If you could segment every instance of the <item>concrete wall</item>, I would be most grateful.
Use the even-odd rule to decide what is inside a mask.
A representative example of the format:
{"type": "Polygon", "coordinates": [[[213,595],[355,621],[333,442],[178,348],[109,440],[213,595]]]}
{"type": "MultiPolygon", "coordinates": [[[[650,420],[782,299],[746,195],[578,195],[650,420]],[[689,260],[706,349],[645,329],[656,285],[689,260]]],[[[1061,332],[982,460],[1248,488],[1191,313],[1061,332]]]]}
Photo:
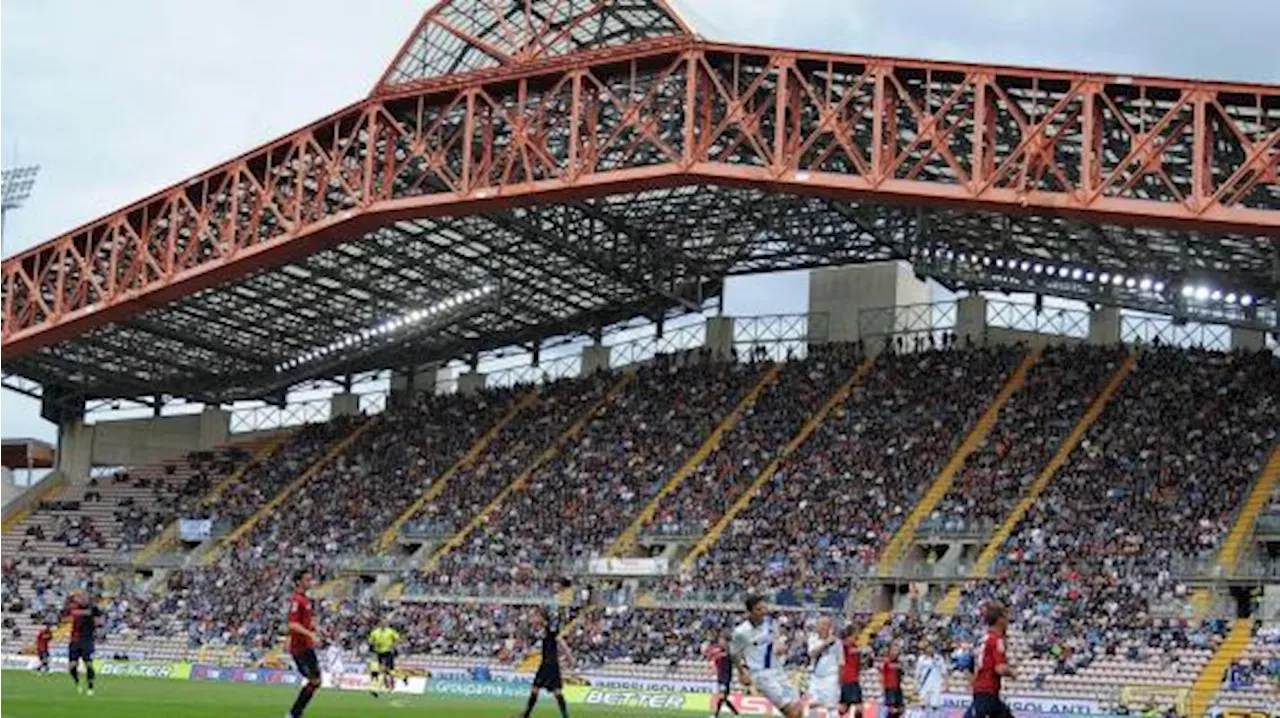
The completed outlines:
{"type": "Polygon", "coordinates": [[[458,375],[457,382],[457,392],[463,394],[474,394],[485,387],[485,384],[487,375],[476,371],[469,371],[458,375]]]}
{"type": "MultiPolygon", "coordinates": [[[[7,494],[4,499],[2,512],[4,524],[4,530],[11,528],[12,522],[20,520],[26,509],[31,508],[40,501],[50,497],[62,486],[66,483],[64,475],[56,470],[46,475],[34,485],[25,487],[14,487],[22,491],[11,496],[7,494]]],[[[10,479],[6,478],[6,486],[10,479]]]]}
{"type": "Polygon", "coordinates": [[[210,408],[199,414],[105,422],[90,425],[75,421],[61,426],[59,434],[58,468],[73,482],[86,481],[92,466],[132,466],[164,462],[181,458],[191,451],[216,449],[227,444],[229,440],[230,413],[226,411],[210,408]]]}
{"type": "Polygon", "coordinates": [[[729,316],[714,316],[708,318],[706,322],[704,344],[714,358],[726,360],[731,357],[733,348],[734,328],[734,318],[729,316]]]}
{"type": "Polygon", "coordinates": [[[390,399],[393,406],[398,406],[407,401],[411,401],[416,395],[425,393],[430,394],[435,394],[441,368],[441,364],[430,363],[417,366],[408,371],[397,370],[392,372],[390,380],[390,399]]]}
{"type": "Polygon", "coordinates": [[[606,371],[610,368],[611,351],[611,347],[600,345],[590,345],[583,348],[582,352],[581,367],[581,374],[588,375],[602,371],[606,371]]]}
{"type": "Polygon", "coordinates": [[[7,467],[0,467],[0,479],[2,479],[2,484],[0,484],[0,506],[5,506],[25,492],[30,487],[24,486],[19,486],[14,483],[14,473],[7,467]]]}
{"type": "MultiPolygon", "coordinates": [[[[932,301],[932,293],[927,283],[917,278],[909,265],[903,262],[885,262],[856,266],[817,269],[810,273],[809,296],[809,311],[813,314],[824,314],[827,318],[827,342],[853,342],[860,338],[860,313],[866,309],[928,303],[932,301]]],[[[873,333],[885,333],[891,328],[868,326],[873,333]]],[[[869,314],[868,321],[874,321],[869,314]]]]}

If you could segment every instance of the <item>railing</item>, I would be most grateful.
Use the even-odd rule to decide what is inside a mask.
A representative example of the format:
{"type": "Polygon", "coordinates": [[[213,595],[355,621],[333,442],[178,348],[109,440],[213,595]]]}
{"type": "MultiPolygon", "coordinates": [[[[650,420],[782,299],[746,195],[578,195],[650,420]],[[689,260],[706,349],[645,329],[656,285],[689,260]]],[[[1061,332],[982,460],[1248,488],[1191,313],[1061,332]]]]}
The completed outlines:
{"type": "Polygon", "coordinates": [[[230,420],[230,432],[234,434],[268,430],[329,421],[331,405],[329,397],[287,404],[283,406],[269,405],[232,410],[230,420]]]}
{"type": "Polygon", "coordinates": [[[752,349],[764,352],[773,362],[806,358],[810,342],[829,336],[830,318],[825,312],[804,314],[785,314],[735,318],[733,342],[736,347],[741,347],[738,352],[741,358],[748,358],[752,349]]]}
{"type": "Polygon", "coordinates": [[[931,338],[935,347],[942,347],[946,335],[956,327],[957,305],[956,301],[948,301],[861,309],[858,316],[858,335],[866,344],[900,339],[914,347],[914,340],[918,338],[926,349],[931,338]]]}
{"type": "Polygon", "coordinates": [[[414,560],[413,556],[377,555],[344,555],[323,560],[323,564],[332,570],[339,572],[354,573],[397,573],[410,570],[420,565],[420,560],[414,560]]]}
{"type": "Polygon", "coordinates": [[[1090,320],[1089,312],[1079,309],[1055,307],[1037,307],[1033,304],[1029,304],[997,300],[987,300],[985,321],[988,328],[1000,328],[1081,339],[1087,338],[1089,334],[1090,320]]]}
{"type": "Polygon", "coordinates": [[[439,521],[422,520],[414,522],[407,522],[400,529],[399,536],[406,539],[415,540],[441,540],[449,538],[457,532],[456,524],[446,521],[439,521]]]}
{"type": "Polygon", "coordinates": [[[1218,351],[1227,351],[1231,349],[1231,328],[1221,325],[1197,324],[1176,324],[1172,318],[1140,315],[1121,315],[1121,341],[1128,344],[1147,345],[1157,344],[1182,348],[1199,348],[1218,351]]]}
{"type": "Polygon", "coordinates": [[[970,520],[962,518],[947,517],[942,519],[928,518],[922,520],[916,531],[918,542],[926,540],[930,537],[935,536],[951,539],[963,537],[968,538],[978,538],[990,536],[999,525],[991,519],[970,520]]]}
{"type": "Polygon", "coordinates": [[[661,354],[676,354],[697,349],[705,345],[706,329],[705,318],[699,317],[702,321],[671,327],[665,327],[663,335],[658,338],[654,327],[645,327],[650,333],[646,336],[623,339],[629,332],[620,332],[614,335],[613,340],[606,336],[603,343],[610,348],[610,362],[612,367],[623,367],[646,362],[661,354]]]}
{"type": "Polygon", "coordinates": [[[492,388],[549,383],[564,378],[576,377],[580,375],[582,366],[580,353],[576,353],[542,361],[535,365],[529,362],[502,368],[488,373],[485,379],[485,387],[492,388]]]}

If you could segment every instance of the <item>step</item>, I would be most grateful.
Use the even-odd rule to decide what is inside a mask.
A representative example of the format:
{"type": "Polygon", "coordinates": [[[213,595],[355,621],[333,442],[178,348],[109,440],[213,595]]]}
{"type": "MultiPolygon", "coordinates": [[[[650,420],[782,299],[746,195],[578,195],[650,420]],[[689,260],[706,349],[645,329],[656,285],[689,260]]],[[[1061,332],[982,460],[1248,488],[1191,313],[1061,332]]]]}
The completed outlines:
{"type": "MultiPolygon", "coordinates": [[[[1001,549],[1019,523],[1045,490],[1053,478],[1098,419],[1125,380],[1137,366],[1137,358],[1131,354],[1121,364],[1105,386],[1078,421],[1072,431],[1062,442],[1049,462],[1027,489],[996,532],[992,536],[970,570],[969,577],[975,579],[985,577],[1001,549]]],[[[951,587],[936,608],[937,612],[946,615],[954,614],[962,592],[962,585],[958,584],[951,587]]]]}
{"type": "Polygon", "coordinates": [[[501,506],[504,501],[514,492],[523,489],[535,471],[553,457],[566,444],[579,434],[602,407],[611,402],[627,385],[633,377],[632,373],[624,372],[601,398],[591,404],[579,417],[545,448],[465,526],[445,541],[430,556],[423,566],[423,574],[431,574],[443,558],[460,545],[501,506]]]}
{"type": "Polygon", "coordinates": [[[869,372],[874,364],[874,357],[867,357],[855,371],[811,416],[776,456],[769,462],[752,483],[698,542],[683,559],[681,566],[682,572],[691,569],[699,558],[711,548],[734,519],[745,510],[758,492],[775,474],[782,460],[794,453],[821,425],[833,409],[847,400],[852,390],[869,372]]]}
{"type": "Polygon", "coordinates": [[[997,423],[1000,411],[1004,408],[1017,390],[1025,384],[1027,375],[1043,354],[1043,348],[1036,348],[1026,354],[1021,362],[1010,375],[999,392],[976,422],[966,438],[956,449],[950,459],[942,468],[883,550],[878,561],[877,572],[880,577],[889,577],[914,540],[918,526],[928,517],[951,489],[956,475],[963,467],[967,459],[983,442],[997,423]]]}
{"type": "Polygon", "coordinates": [[[735,428],[742,418],[755,404],[766,388],[775,382],[782,368],[781,363],[771,363],[756,383],[724,418],[702,444],[670,478],[659,491],[639,513],[634,521],[609,545],[604,555],[611,558],[621,556],[632,549],[639,534],[652,519],[664,498],[679,488],[714,451],[720,444],[724,436],[735,428]]]}

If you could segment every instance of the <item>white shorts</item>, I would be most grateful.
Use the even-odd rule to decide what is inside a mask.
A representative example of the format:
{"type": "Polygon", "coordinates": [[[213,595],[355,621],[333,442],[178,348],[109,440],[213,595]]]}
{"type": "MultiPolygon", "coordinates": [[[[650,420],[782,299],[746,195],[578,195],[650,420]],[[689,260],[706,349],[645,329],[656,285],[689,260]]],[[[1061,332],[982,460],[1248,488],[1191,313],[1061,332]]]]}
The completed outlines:
{"type": "Polygon", "coordinates": [[[780,669],[774,669],[760,672],[751,676],[754,687],[776,707],[782,708],[798,700],[798,694],[785,671],[780,669]]]}
{"type": "Polygon", "coordinates": [[[810,682],[810,694],[813,704],[830,708],[837,707],[840,703],[840,683],[838,673],[828,676],[812,676],[810,682]]]}
{"type": "Polygon", "coordinates": [[[937,709],[943,707],[943,691],[940,686],[936,688],[927,688],[920,691],[920,698],[924,706],[928,708],[937,709]]]}

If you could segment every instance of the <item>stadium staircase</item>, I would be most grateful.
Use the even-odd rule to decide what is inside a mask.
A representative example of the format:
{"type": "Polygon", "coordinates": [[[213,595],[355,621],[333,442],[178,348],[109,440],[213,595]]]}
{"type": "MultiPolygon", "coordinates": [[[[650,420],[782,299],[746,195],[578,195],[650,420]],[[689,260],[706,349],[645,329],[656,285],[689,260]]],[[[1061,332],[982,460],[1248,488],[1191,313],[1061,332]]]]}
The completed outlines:
{"type": "MultiPolygon", "coordinates": [[[[1129,355],[1121,364],[1105,386],[1078,421],[1070,434],[1065,438],[1048,463],[1028,488],[984,548],[968,574],[971,579],[982,578],[987,574],[999,551],[1018,524],[1047,487],[1054,476],[1100,416],[1126,378],[1130,375],[1137,365],[1137,356],[1129,355]]],[[[955,613],[963,587],[959,584],[951,588],[937,607],[936,611],[947,616],[955,613]]]]}
{"type": "MultiPolygon", "coordinates": [[[[238,482],[249,469],[259,464],[270,457],[284,444],[288,437],[288,432],[281,432],[258,447],[249,460],[227,476],[212,488],[201,500],[202,505],[212,504],[230,486],[238,482]]],[[[179,537],[179,520],[175,519],[157,536],[136,553],[133,558],[134,565],[145,565],[163,552],[177,545],[179,537]]]]}
{"type": "Polygon", "coordinates": [[[1028,374],[1043,354],[1043,348],[1037,348],[1028,352],[1006,381],[999,392],[976,422],[966,438],[954,452],[949,461],[945,464],[890,540],[879,558],[877,573],[882,578],[892,575],[893,570],[914,541],[917,528],[933,511],[951,489],[956,475],[964,465],[967,459],[983,442],[997,423],[1000,412],[1018,389],[1024,385],[1028,374]]]}
{"type": "Polygon", "coordinates": [[[396,537],[401,527],[424,507],[439,496],[458,472],[470,466],[480,456],[515,417],[539,401],[539,393],[535,390],[527,392],[516,401],[499,420],[474,442],[465,454],[430,484],[428,490],[399,516],[381,535],[375,547],[377,553],[384,554],[394,545],[396,537]]]}
{"type": "MultiPolygon", "coordinates": [[[[1257,517],[1268,502],[1280,480],[1280,445],[1271,452],[1268,461],[1256,480],[1249,495],[1239,511],[1219,553],[1215,566],[1215,574],[1222,577],[1233,577],[1237,570],[1241,555],[1252,536],[1257,517]]],[[[1192,594],[1191,601],[1194,617],[1201,618],[1207,614],[1212,602],[1212,592],[1205,588],[1199,588],[1192,594]]]]}
{"type": "Polygon", "coordinates": [[[632,372],[624,371],[614,384],[551,443],[545,448],[487,505],[465,526],[448,539],[435,551],[430,555],[423,568],[423,574],[431,574],[446,555],[463,543],[475,529],[485,522],[513,492],[523,489],[534,472],[553,457],[567,443],[579,434],[599,411],[613,400],[630,382],[634,376],[632,372]]]}
{"type": "Polygon", "coordinates": [[[651,521],[663,499],[677,489],[712,453],[720,444],[724,436],[735,428],[745,414],[750,411],[766,388],[775,383],[782,369],[781,363],[771,363],[754,386],[743,397],[734,408],[719,424],[702,444],[670,478],[658,492],[639,513],[634,521],[609,545],[604,555],[609,558],[620,557],[632,550],[641,530],[651,521]]]}
{"type": "Polygon", "coordinates": [[[371,417],[362,422],[344,438],[333,446],[327,453],[314,462],[295,479],[279,491],[273,498],[237,527],[217,541],[211,549],[201,557],[201,565],[207,566],[214,563],[222,547],[233,544],[249,532],[264,518],[291,496],[295,491],[312,478],[323,468],[343,453],[379,421],[377,417],[371,417]]]}
{"type": "Polygon", "coordinates": [[[715,544],[727,526],[747,507],[758,492],[775,474],[781,462],[793,453],[819,428],[833,409],[847,400],[854,387],[861,382],[874,365],[874,357],[867,357],[856,370],[811,416],[776,456],[769,462],[752,483],[684,558],[680,570],[686,571],[692,568],[697,559],[715,544]]]}
{"type": "Polygon", "coordinates": [[[891,612],[886,610],[884,611],[879,611],[872,615],[868,622],[859,634],[857,641],[857,645],[864,648],[869,646],[873,638],[888,622],[891,617],[891,612]]]}
{"type": "Polygon", "coordinates": [[[1234,662],[1243,656],[1249,645],[1252,635],[1253,619],[1236,619],[1231,628],[1213,655],[1202,667],[1191,689],[1188,704],[1188,715],[1192,718],[1200,718],[1207,715],[1213,701],[1222,686],[1226,671],[1234,662]]]}

